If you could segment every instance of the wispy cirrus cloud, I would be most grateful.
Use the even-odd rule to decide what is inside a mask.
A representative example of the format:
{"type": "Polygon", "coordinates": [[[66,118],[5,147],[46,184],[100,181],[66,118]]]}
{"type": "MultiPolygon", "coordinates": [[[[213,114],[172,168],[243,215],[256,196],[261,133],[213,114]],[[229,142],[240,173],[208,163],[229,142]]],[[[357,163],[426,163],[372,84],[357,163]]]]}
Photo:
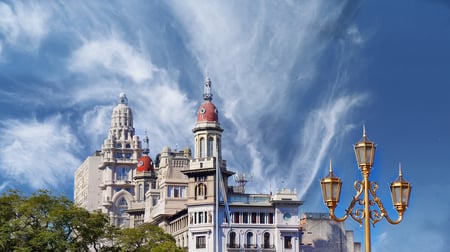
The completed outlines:
{"type": "Polygon", "coordinates": [[[27,2],[15,1],[10,3],[0,2],[0,34],[4,34],[0,38],[0,42],[3,42],[3,46],[11,47],[19,51],[32,52],[39,48],[41,41],[45,38],[49,31],[51,24],[49,21],[51,17],[51,13],[45,8],[43,8],[35,2],[27,2]]]}
{"type": "Polygon", "coordinates": [[[118,95],[121,91],[126,93],[129,99],[129,106],[133,109],[135,126],[139,135],[142,136],[146,130],[157,152],[165,145],[173,145],[179,144],[184,146],[190,144],[187,140],[190,130],[186,125],[193,125],[194,102],[190,101],[187,96],[179,87],[177,72],[171,72],[163,68],[159,68],[151,62],[151,56],[139,51],[125,40],[117,38],[102,38],[87,41],[74,51],[68,62],[69,71],[80,74],[94,85],[90,89],[79,88],[73,91],[75,103],[88,101],[91,105],[95,100],[103,99],[103,102],[108,101],[109,106],[97,106],[87,109],[84,113],[82,122],[83,126],[88,128],[91,123],[95,127],[83,132],[93,140],[92,145],[99,145],[106,136],[111,118],[112,107],[116,105],[118,95]]]}
{"type": "Polygon", "coordinates": [[[0,192],[3,192],[7,187],[9,183],[8,181],[5,181],[1,183],[0,188],[0,192]]]}
{"type": "Polygon", "coordinates": [[[66,185],[67,179],[72,177],[73,169],[81,162],[76,156],[79,143],[68,125],[64,125],[60,116],[55,116],[43,121],[39,121],[35,119],[23,120],[7,120],[2,123],[0,130],[0,140],[3,144],[0,154],[0,168],[4,177],[15,183],[13,184],[27,185],[34,189],[43,188],[55,189],[66,185]]]}
{"type": "Polygon", "coordinates": [[[291,164],[298,164],[297,169],[291,169],[288,178],[289,184],[299,184],[303,185],[300,189],[299,194],[304,195],[312,183],[319,169],[323,167],[324,160],[328,158],[327,154],[330,150],[330,146],[333,146],[332,140],[341,137],[346,134],[351,126],[346,120],[347,115],[359,107],[367,95],[350,95],[340,97],[310,112],[307,118],[304,126],[298,136],[299,147],[294,154],[295,157],[291,164]]]}
{"type": "MultiPolygon", "coordinates": [[[[195,122],[195,107],[201,99],[202,72],[207,69],[213,81],[214,102],[218,105],[223,126],[226,130],[224,137],[224,155],[229,161],[230,169],[254,173],[257,185],[267,177],[279,178],[295,172],[296,167],[307,167],[305,172],[314,173],[316,168],[307,166],[323,159],[321,154],[315,161],[305,158],[293,158],[299,154],[285,148],[293,143],[297,147],[308,142],[294,137],[308,131],[308,135],[328,133],[329,138],[337,137],[336,130],[326,129],[317,132],[309,127],[315,127],[314,116],[321,113],[336,113],[336,124],[344,122],[349,112],[357,106],[339,110],[341,99],[353,105],[351,100],[356,98],[350,93],[341,90],[342,86],[326,83],[319,83],[320,59],[336,37],[336,30],[341,30],[354,45],[364,42],[356,26],[348,26],[341,24],[342,17],[348,14],[350,1],[334,5],[325,1],[310,1],[295,3],[288,1],[276,3],[266,2],[236,4],[232,2],[209,1],[208,3],[192,2],[171,2],[142,6],[143,11],[135,6],[121,6],[122,12],[116,13],[117,5],[85,2],[75,5],[69,3],[47,4],[47,16],[58,17],[52,32],[64,34],[57,43],[64,43],[64,53],[58,61],[67,65],[58,66],[57,74],[53,73],[43,87],[36,91],[39,95],[31,100],[43,110],[48,106],[59,103],[60,108],[72,113],[71,118],[61,118],[56,121],[62,125],[76,125],[76,140],[88,142],[89,153],[100,148],[102,140],[106,137],[111,111],[117,102],[117,95],[122,91],[126,93],[135,116],[135,127],[140,136],[147,130],[155,154],[165,145],[193,146],[191,129],[195,122]],[[325,94],[320,95],[310,90],[322,90],[325,94]],[[148,12],[155,12],[148,21],[148,12]],[[151,27],[142,21],[153,22],[151,27]],[[50,99],[43,102],[41,96],[50,99]],[[304,163],[293,164],[299,160],[304,163]]],[[[22,122],[34,127],[34,121],[28,120],[22,122]]],[[[297,186],[290,179],[287,186],[297,186]]]]}
{"type": "MultiPolygon", "coordinates": [[[[345,128],[348,114],[356,108],[362,97],[349,93],[345,88],[345,80],[341,78],[338,84],[328,80],[320,84],[321,58],[339,37],[345,36],[343,43],[362,44],[363,40],[356,26],[348,26],[358,3],[349,1],[334,3],[327,1],[312,1],[296,2],[286,1],[231,4],[217,1],[211,1],[206,4],[195,2],[172,3],[171,7],[184,26],[189,47],[198,58],[199,68],[207,68],[213,81],[213,89],[219,98],[228,135],[233,135],[232,140],[224,141],[224,148],[233,169],[253,173],[256,185],[264,182],[269,178],[277,178],[273,183],[281,186],[281,180],[285,179],[287,183],[283,186],[298,187],[297,174],[309,174],[300,185],[300,198],[305,193],[325,156],[327,144],[340,134],[340,129],[345,128]],[[310,144],[318,144],[314,140],[320,140],[317,149],[321,154],[317,156],[308,150],[310,144]],[[233,147],[233,151],[226,150],[226,144],[233,147]],[[320,95],[311,90],[321,90],[320,95]],[[330,122],[325,117],[331,117],[334,122],[330,122]]],[[[347,53],[341,60],[348,59],[347,53]]]]}
{"type": "Polygon", "coordinates": [[[153,73],[156,69],[149,60],[150,55],[145,55],[137,51],[136,48],[117,38],[112,37],[96,40],[90,40],[85,43],[79,48],[74,51],[69,61],[69,69],[74,72],[85,74],[99,74],[103,73],[110,74],[118,74],[128,78],[136,83],[140,83],[144,81],[152,79],[153,73]]]}

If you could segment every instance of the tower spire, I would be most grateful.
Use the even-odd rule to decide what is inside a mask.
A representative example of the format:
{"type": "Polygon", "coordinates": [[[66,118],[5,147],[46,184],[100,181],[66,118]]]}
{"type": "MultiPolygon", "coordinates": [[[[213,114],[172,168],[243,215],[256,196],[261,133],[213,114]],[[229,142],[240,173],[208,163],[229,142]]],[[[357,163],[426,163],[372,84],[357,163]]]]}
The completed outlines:
{"type": "Polygon", "coordinates": [[[205,101],[210,101],[212,100],[211,85],[211,81],[207,73],[204,83],[204,88],[203,97],[205,101]]]}
{"type": "Polygon", "coordinates": [[[143,153],[146,155],[148,155],[150,151],[149,148],[149,139],[147,133],[147,131],[145,131],[145,135],[143,140],[144,142],[144,146],[143,153]]]}

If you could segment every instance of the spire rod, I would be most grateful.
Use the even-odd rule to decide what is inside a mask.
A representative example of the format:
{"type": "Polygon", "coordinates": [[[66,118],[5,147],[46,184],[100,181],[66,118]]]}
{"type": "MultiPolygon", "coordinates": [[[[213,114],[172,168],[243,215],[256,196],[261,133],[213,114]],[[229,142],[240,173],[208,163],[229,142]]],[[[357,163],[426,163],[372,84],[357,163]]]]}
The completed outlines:
{"type": "Polygon", "coordinates": [[[333,170],[332,169],[332,159],[330,159],[329,171],[331,174],[333,170]]]}
{"type": "Polygon", "coordinates": [[[363,137],[366,137],[366,131],[365,124],[363,124],[363,137]]]}
{"type": "Polygon", "coordinates": [[[213,100],[212,99],[211,88],[211,81],[207,73],[206,76],[204,83],[204,91],[203,96],[204,100],[209,101],[213,100]]]}
{"type": "Polygon", "coordinates": [[[149,140],[146,129],[145,131],[145,135],[143,141],[144,139],[144,148],[143,152],[144,154],[148,155],[150,151],[149,148],[149,140]]]}
{"type": "Polygon", "coordinates": [[[401,162],[399,162],[399,177],[402,177],[402,169],[401,162]]]}

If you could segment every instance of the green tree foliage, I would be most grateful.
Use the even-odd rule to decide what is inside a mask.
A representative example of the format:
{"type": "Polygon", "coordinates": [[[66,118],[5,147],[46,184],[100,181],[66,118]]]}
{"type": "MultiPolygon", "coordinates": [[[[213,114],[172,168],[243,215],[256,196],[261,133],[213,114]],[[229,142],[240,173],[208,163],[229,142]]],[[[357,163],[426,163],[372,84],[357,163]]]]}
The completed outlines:
{"type": "Polygon", "coordinates": [[[21,251],[25,252],[44,251],[106,251],[117,252],[121,251],[132,252],[148,251],[153,252],[181,252],[185,250],[176,247],[174,238],[170,235],[165,233],[161,228],[147,223],[132,229],[119,229],[109,225],[107,217],[100,213],[90,213],[85,209],[75,206],[72,201],[63,196],[55,196],[44,190],[41,190],[27,197],[16,191],[10,191],[0,196],[0,251],[21,251]]]}
{"type": "Polygon", "coordinates": [[[128,252],[139,252],[143,251],[158,252],[184,252],[181,248],[176,247],[174,238],[170,235],[164,232],[160,227],[153,225],[148,224],[144,224],[132,229],[126,229],[120,230],[118,238],[119,244],[121,251],[128,252]]]}
{"type": "Polygon", "coordinates": [[[58,197],[50,194],[48,191],[41,190],[28,197],[22,195],[16,191],[12,191],[0,197],[0,251],[87,251],[90,247],[95,249],[98,244],[99,239],[103,237],[108,221],[105,216],[99,213],[89,213],[84,209],[74,206],[72,202],[64,196],[58,197]]]}

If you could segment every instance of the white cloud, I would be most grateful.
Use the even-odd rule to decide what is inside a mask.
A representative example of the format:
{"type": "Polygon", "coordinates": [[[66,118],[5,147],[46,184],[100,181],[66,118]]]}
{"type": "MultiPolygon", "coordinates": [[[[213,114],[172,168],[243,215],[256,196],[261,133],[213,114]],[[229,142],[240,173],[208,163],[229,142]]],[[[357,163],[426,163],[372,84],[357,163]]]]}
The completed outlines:
{"type": "Polygon", "coordinates": [[[89,75],[96,75],[100,72],[107,75],[119,74],[121,76],[129,78],[136,83],[140,83],[144,81],[152,79],[154,73],[156,69],[149,60],[149,56],[143,54],[124,41],[114,37],[109,38],[103,38],[96,40],[90,40],[85,43],[73,53],[69,61],[69,69],[72,71],[82,73],[89,75]]]}
{"type": "MultiPolygon", "coordinates": [[[[315,94],[308,93],[321,70],[318,65],[321,55],[335,39],[335,26],[343,26],[339,22],[345,8],[349,7],[347,2],[333,4],[328,1],[306,1],[294,3],[287,1],[230,4],[218,1],[209,1],[208,4],[190,1],[181,3],[177,1],[171,6],[187,32],[190,50],[198,57],[199,68],[207,68],[213,81],[213,89],[217,97],[223,98],[223,106],[219,107],[232,127],[225,129],[232,134],[231,146],[223,146],[234,149],[228,163],[235,169],[253,172],[261,180],[254,183],[260,184],[269,177],[277,180],[288,179],[287,186],[300,186],[293,179],[297,177],[299,169],[312,180],[326,151],[326,144],[339,134],[336,130],[345,120],[360,98],[344,92],[342,88],[344,80],[337,84],[320,84],[322,95],[313,101],[317,104],[326,104],[308,116],[298,114],[298,108],[315,107],[307,102],[315,99],[315,94]],[[301,149],[302,153],[295,153],[294,161],[289,160],[286,153],[275,153],[298,132],[302,132],[302,136],[288,152],[301,149]],[[319,146],[310,148],[309,144],[317,144],[312,141],[320,141],[319,146]],[[249,163],[240,163],[235,160],[244,160],[249,163]],[[312,157],[318,151],[320,156],[312,157]]],[[[301,197],[311,182],[306,180],[299,193],[301,197]]],[[[302,113],[309,113],[306,109],[302,113]]]]}
{"type": "Polygon", "coordinates": [[[335,100],[330,102],[315,110],[311,111],[299,136],[298,142],[301,143],[295,155],[296,157],[292,163],[292,168],[290,172],[289,181],[289,185],[301,185],[298,193],[301,197],[306,191],[314,180],[318,170],[323,167],[323,162],[327,157],[325,156],[332,144],[332,140],[346,133],[345,129],[348,128],[346,124],[346,119],[349,113],[357,107],[366,96],[360,95],[358,96],[346,96],[340,97],[335,100]]]}
{"type": "Polygon", "coordinates": [[[352,24],[347,30],[347,35],[354,44],[360,44],[364,43],[364,40],[362,35],[358,28],[355,24],[352,24]]]}
{"type": "Polygon", "coordinates": [[[1,183],[0,188],[0,192],[1,192],[8,186],[9,182],[7,181],[5,181],[1,183]]]}
{"type": "Polygon", "coordinates": [[[89,139],[89,143],[86,143],[83,145],[90,146],[97,149],[95,150],[100,150],[101,146],[98,145],[103,142],[107,135],[110,124],[113,106],[100,106],[98,105],[90,110],[84,112],[81,123],[81,129],[82,129],[80,133],[84,134],[89,139]]]}
{"type": "Polygon", "coordinates": [[[76,99],[75,104],[82,103],[95,104],[82,112],[83,114],[80,124],[79,133],[85,136],[90,142],[85,144],[92,150],[100,148],[103,141],[107,136],[110,125],[113,107],[117,105],[119,101],[118,96],[121,91],[125,92],[128,98],[128,104],[133,112],[134,126],[136,130],[136,134],[142,137],[145,130],[149,134],[151,151],[154,155],[161,150],[163,146],[170,145],[174,147],[176,143],[183,147],[192,143],[192,137],[191,127],[193,127],[195,122],[195,102],[189,100],[186,95],[178,88],[175,80],[167,74],[161,74],[164,70],[159,70],[155,78],[151,83],[134,84],[122,84],[117,81],[112,81],[110,87],[97,88],[87,89],[81,88],[74,91],[76,99]],[[101,100],[110,105],[94,105],[101,100]]]}
{"type": "Polygon", "coordinates": [[[0,170],[2,170],[3,176],[8,178],[16,184],[27,185],[34,189],[41,188],[57,188],[64,185],[68,179],[72,179],[74,169],[80,164],[80,160],[75,157],[79,144],[67,125],[61,122],[61,118],[57,116],[41,122],[34,119],[24,121],[14,120],[8,120],[3,122],[0,129],[0,142],[4,143],[0,151],[0,170]]]}
{"type": "Polygon", "coordinates": [[[48,33],[51,26],[49,22],[51,16],[49,10],[40,6],[35,2],[24,2],[15,1],[10,5],[0,1],[0,34],[4,35],[4,44],[12,47],[16,50],[32,52],[39,48],[41,42],[48,33]]]}
{"type": "Polygon", "coordinates": [[[162,147],[168,145],[174,148],[177,143],[181,148],[187,145],[191,145],[193,143],[191,130],[195,122],[195,102],[189,100],[186,95],[177,87],[168,83],[159,83],[158,85],[138,90],[133,95],[133,108],[135,112],[135,126],[139,131],[147,130],[149,135],[151,148],[157,148],[152,150],[153,154],[160,151],[162,147]]]}

